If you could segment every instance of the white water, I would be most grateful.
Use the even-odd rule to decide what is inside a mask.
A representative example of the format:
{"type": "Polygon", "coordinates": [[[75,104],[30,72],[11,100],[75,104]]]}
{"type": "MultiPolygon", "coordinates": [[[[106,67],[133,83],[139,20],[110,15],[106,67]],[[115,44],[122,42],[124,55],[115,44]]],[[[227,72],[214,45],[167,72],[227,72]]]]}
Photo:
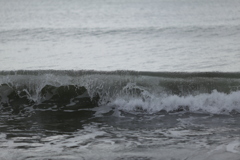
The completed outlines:
{"type": "Polygon", "coordinates": [[[118,110],[121,110],[129,112],[139,112],[143,111],[147,113],[156,113],[163,110],[168,112],[171,111],[175,111],[182,107],[183,107],[184,110],[187,110],[191,112],[198,112],[218,114],[224,113],[228,113],[234,111],[240,112],[240,102],[239,98],[240,92],[234,92],[230,94],[226,94],[217,92],[218,91],[214,91],[210,94],[202,94],[194,96],[190,95],[185,97],[178,96],[176,95],[169,95],[165,97],[149,96],[149,98],[144,100],[143,99],[142,97],[138,98],[130,97],[132,98],[122,97],[118,98],[111,103],[110,105],[118,106],[118,110]]]}
{"type": "MultiPolygon", "coordinates": [[[[62,103],[62,98],[69,98],[64,102],[67,104],[60,104],[67,110],[69,106],[79,105],[79,103],[84,103],[84,99],[81,100],[81,97],[88,97],[91,99],[98,96],[98,101],[100,113],[104,112],[104,106],[108,107],[107,111],[111,110],[113,106],[118,110],[122,110],[128,112],[144,112],[150,114],[157,113],[161,111],[172,112],[172,111],[183,110],[195,113],[196,112],[218,114],[235,112],[240,113],[240,101],[239,97],[240,93],[239,89],[240,85],[239,77],[239,73],[235,73],[235,78],[231,78],[230,74],[224,73],[209,73],[209,77],[200,76],[196,73],[186,74],[189,76],[180,78],[173,74],[169,73],[167,78],[160,74],[154,77],[154,73],[148,72],[149,76],[143,75],[143,72],[122,72],[120,75],[120,72],[96,72],[91,74],[91,71],[82,73],[71,71],[55,71],[55,74],[50,71],[35,71],[35,74],[26,71],[25,73],[16,72],[12,75],[6,72],[0,76],[0,102],[14,108],[15,104],[10,102],[14,101],[18,102],[18,98],[13,96],[14,91],[22,99],[26,98],[33,103],[24,102],[25,107],[31,107],[35,105],[49,103],[49,106],[54,106],[58,103],[62,103]],[[72,76],[66,74],[75,74],[72,76]]],[[[183,76],[185,73],[179,73],[178,76],[183,76]]],[[[0,109],[5,107],[0,106],[0,109]]],[[[75,106],[79,109],[82,108],[75,106]]]]}

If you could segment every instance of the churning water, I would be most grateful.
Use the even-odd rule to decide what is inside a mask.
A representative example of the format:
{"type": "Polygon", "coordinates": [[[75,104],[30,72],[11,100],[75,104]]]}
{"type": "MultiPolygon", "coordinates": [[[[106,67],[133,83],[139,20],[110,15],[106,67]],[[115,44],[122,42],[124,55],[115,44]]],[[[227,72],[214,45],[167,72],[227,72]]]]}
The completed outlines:
{"type": "Polygon", "coordinates": [[[128,160],[190,159],[197,160],[207,159],[212,160],[239,159],[240,153],[240,115],[240,6],[240,1],[236,0],[123,0],[93,0],[89,1],[77,0],[23,0],[19,1],[9,0],[0,0],[0,7],[0,155],[0,159],[38,160],[47,159],[77,160],[81,159],[128,160]]]}

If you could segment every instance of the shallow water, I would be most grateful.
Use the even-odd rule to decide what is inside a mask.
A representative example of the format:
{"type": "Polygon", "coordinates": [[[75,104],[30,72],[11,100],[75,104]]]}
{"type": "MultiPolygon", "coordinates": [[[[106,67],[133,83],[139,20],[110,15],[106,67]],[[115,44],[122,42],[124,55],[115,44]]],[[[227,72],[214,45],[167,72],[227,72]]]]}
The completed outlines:
{"type": "Polygon", "coordinates": [[[2,124],[1,131],[1,157],[7,159],[110,159],[189,159],[224,159],[228,158],[235,159],[239,159],[239,124],[236,122],[240,120],[238,115],[216,115],[183,113],[171,114],[164,113],[153,115],[131,115],[122,113],[122,117],[107,116],[94,118],[85,116],[83,121],[82,113],[44,112],[38,112],[33,117],[14,120],[14,118],[7,120],[2,124]]]}

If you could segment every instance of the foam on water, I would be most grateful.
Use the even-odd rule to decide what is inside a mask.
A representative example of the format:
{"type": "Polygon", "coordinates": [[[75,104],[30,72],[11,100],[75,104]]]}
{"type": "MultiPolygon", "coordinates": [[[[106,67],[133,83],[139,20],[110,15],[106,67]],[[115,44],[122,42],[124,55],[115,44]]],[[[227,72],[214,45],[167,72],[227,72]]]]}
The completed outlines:
{"type": "Polygon", "coordinates": [[[170,112],[175,111],[204,112],[218,114],[223,113],[240,112],[240,107],[239,93],[240,80],[239,73],[222,73],[218,72],[206,73],[193,73],[141,72],[126,71],[108,72],[84,71],[18,71],[14,72],[2,72],[0,92],[1,98],[1,110],[16,110],[16,112],[20,112],[25,109],[31,109],[76,110],[84,108],[90,108],[98,106],[104,110],[104,106],[130,112],[137,112],[156,113],[162,111],[170,112]]]}
{"type": "MultiPolygon", "coordinates": [[[[175,157],[182,159],[190,158],[195,160],[206,159],[218,159],[222,160],[230,156],[232,160],[238,159],[240,150],[239,146],[240,144],[238,138],[235,138],[230,135],[222,136],[220,135],[231,131],[234,132],[234,129],[220,127],[200,129],[193,128],[175,127],[175,128],[151,130],[143,129],[137,130],[116,128],[108,125],[103,125],[99,123],[93,123],[84,127],[84,130],[80,130],[70,135],[62,135],[43,137],[34,136],[30,137],[17,137],[6,140],[3,135],[1,138],[1,150],[5,152],[1,152],[0,157],[5,157],[9,159],[46,159],[50,158],[57,159],[110,159],[149,159],[154,160],[160,157],[166,159],[171,159],[175,157]],[[23,150],[24,146],[28,148],[28,150],[23,150]],[[219,133],[218,136],[214,134],[219,133]],[[27,143],[29,140],[31,143],[27,143]],[[174,148],[174,152],[170,152],[173,150],[174,148]]],[[[235,130],[239,130],[236,127],[235,130]]]]}
{"type": "Polygon", "coordinates": [[[130,99],[118,98],[111,103],[110,105],[114,105],[119,106],[118,109],[126,111],[145,111],[148,113],[155,113],[163,110],[168,112],[172,111],[183,110],[193,112],[204,112],[217,114],[222,113],[228,113],[234,111],[239,112],[240,110],[240,102],[239,98],[240,92],[233,92],[229,94],[222,93],[215,90],[212,93],[208,94],[202,94],[194,96],[190,95],[185,97],[178,96],[176,95],[172,95],[165,97],[152,97],[146,100],[144,100],[141,98],[132,98],[130,99]]]}

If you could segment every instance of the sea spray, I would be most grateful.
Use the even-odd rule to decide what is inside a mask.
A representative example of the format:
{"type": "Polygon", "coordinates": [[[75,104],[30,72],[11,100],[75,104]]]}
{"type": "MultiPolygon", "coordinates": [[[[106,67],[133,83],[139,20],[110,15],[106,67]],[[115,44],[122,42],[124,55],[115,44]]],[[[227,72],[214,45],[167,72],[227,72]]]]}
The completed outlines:
{"type": "Polygon", "coordinates": [[[78,110],[84,108],[88,108],[108,106],[113,106],[119,110],[130,111],[140,111],[148,113],[154,113],[162,111],[172,112],[177,111],[200,112],[214,113],[218,114],[221,113],[240,112],[240,73],[223,73],[219,72],[199,73],[180,73],[158,72],[112,71],[114,72],[97,71],[67,71],[41,70],[39,71],[5,71],[0,73],[0,84],[1,110],[7,110],[17,113],[28,108],[38,109],[69,110],[78,110]]]}

